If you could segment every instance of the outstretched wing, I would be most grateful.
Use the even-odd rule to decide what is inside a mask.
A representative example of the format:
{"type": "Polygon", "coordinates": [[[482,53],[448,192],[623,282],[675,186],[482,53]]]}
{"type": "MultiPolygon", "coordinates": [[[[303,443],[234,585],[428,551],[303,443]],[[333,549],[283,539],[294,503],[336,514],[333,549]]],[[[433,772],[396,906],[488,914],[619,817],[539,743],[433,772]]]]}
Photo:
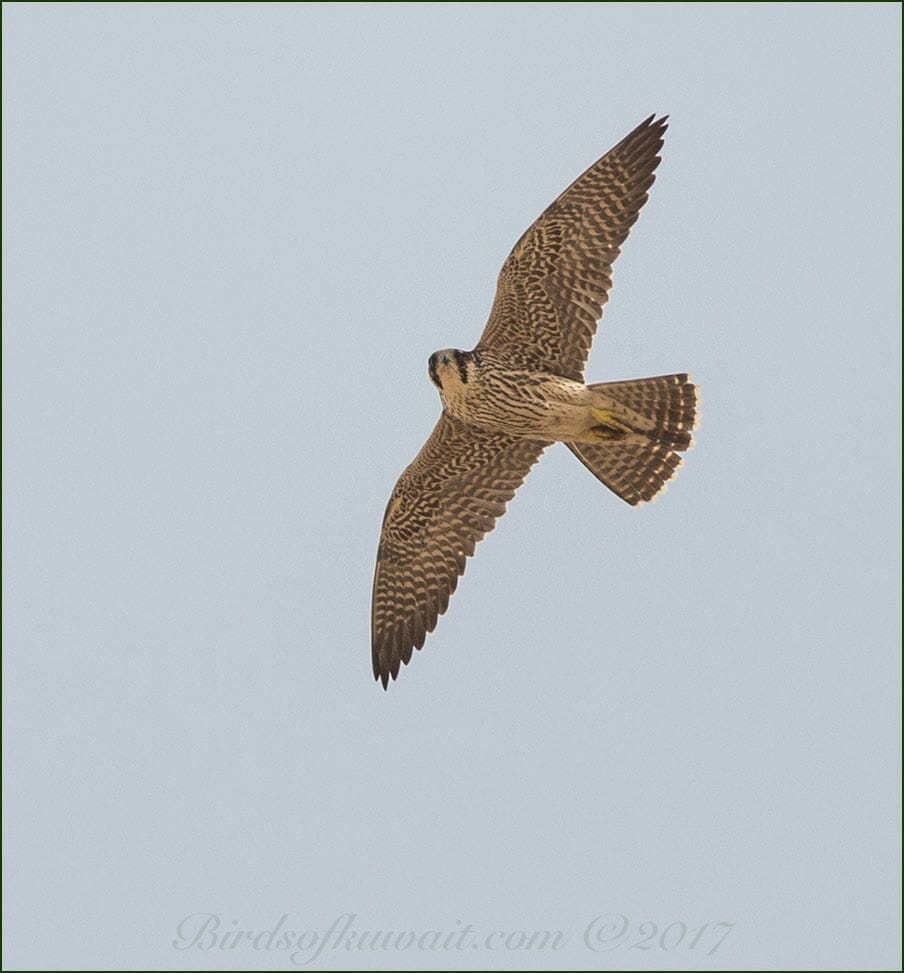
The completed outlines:
{"type": "Polygon", "coordinates": [[[522,439],[466,425],[444,412],[422,450],[401,476],[386,507],[377,557],[372,600],[372,647],[374,676],[387,686],[390,678],[397,678],[401,663],[409,663],[414,648],[420,649],[445,610],[476,544],[488,533],[548,443],[522,439]]]}
{"type": "Polygon", "coordinates": [[[651,116],[593,165],[554,201],[522,236],[506,260],[499,275],[493,308],[477,348],[505,351],[529,365],[579,380],[611,285],[611,268],[646,199],[658,165],[667,116],[656,120],[651,116]]]}

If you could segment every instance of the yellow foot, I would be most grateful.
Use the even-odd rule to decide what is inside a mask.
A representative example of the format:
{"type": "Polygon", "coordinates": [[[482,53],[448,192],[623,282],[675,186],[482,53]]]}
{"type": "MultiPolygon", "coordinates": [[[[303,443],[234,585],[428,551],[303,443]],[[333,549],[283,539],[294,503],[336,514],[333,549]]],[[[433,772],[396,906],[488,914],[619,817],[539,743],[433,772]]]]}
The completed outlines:
{"type": "Polygon", "coordinates": [[[595,408],[591,408],[591,413],[599,426],[594,429],[594,432],[600,432],[600,438],[615,438],[610,434],[625,434],[632,431],[633,428],[617,417],[611,411],[595,408]]]}

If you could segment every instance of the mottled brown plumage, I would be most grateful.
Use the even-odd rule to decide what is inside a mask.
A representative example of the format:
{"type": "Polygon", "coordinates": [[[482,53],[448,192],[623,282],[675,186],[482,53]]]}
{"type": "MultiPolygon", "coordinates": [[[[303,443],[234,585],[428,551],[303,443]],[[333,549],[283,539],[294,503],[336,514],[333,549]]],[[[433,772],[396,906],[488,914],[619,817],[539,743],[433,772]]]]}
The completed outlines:
{"type": "Polygon", "coordinates": [[[373,588],[372,624],[374,673],[386,685],[390,675],[396,679],[401,662],[409,663],[413,647],[420,649],[445,608],[476,545],[491,529],[547,444],[469,426],[443,413],[426,444],[398,481],[385,513],[373,588]]]}
{"type": "Polygon", "coordinates": [[[611,285],[611,267],[653,184],[667,119],[650,117],[576,180],[523,234],[502,267],[489,320],[474,352],[449,350],[430,356],[430,377],[439,388],[444,410],[428,442],[398,480],[384,517],[373,587],[372,646],[374,676],[386,687],[434,628],[478,542],[489,532],[543,450],[555,440],[563,441],[595,476],[631,505],[652,499],[681,463],[677,452],[689,448],[696,415],[696,389],[684,374],[583,386],[584,365],[611,285]]]}
{"type": "Polygon", "coordinates": [[[612,264],[646,200],[658,166],[667,117],[655,121],[652,115],[573,182],[538,218],[515,245],[500,272],[493,308],[477,348],[491,347],[498,352],[507,350],[538,368],[580,380],[611,284],[612,264]]]}

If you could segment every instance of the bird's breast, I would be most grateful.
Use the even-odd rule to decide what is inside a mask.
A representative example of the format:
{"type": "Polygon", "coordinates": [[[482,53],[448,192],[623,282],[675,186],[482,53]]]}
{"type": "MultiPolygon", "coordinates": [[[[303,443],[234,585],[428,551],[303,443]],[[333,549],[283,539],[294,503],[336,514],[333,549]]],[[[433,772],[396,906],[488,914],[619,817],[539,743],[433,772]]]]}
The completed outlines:
{"type": "Polygon", "coordinates": [[[485,368],[470,373],[468,382],[444,382],[441,397],[447,413],[466,423],[521,437],[534,438],[560,438],[565,420],[567,427],[571,428],[571,412],[577,405],[577,399],[585,394],[583,385],[558,376],[506,368],[485,368]]]}

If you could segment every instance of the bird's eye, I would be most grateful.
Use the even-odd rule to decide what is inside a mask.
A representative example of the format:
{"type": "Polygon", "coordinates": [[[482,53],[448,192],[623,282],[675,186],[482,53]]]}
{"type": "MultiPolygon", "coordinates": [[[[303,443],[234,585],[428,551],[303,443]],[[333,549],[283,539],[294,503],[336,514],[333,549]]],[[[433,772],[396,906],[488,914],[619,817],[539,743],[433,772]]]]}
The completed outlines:
{"type": "Polygon", "coordinates": [[[430,356],[428,363],[428,373],[431,381],[437,388],[441,388],[441,384],[439,380],[437,369],[437,355],[435,354],[430,356]]]}

